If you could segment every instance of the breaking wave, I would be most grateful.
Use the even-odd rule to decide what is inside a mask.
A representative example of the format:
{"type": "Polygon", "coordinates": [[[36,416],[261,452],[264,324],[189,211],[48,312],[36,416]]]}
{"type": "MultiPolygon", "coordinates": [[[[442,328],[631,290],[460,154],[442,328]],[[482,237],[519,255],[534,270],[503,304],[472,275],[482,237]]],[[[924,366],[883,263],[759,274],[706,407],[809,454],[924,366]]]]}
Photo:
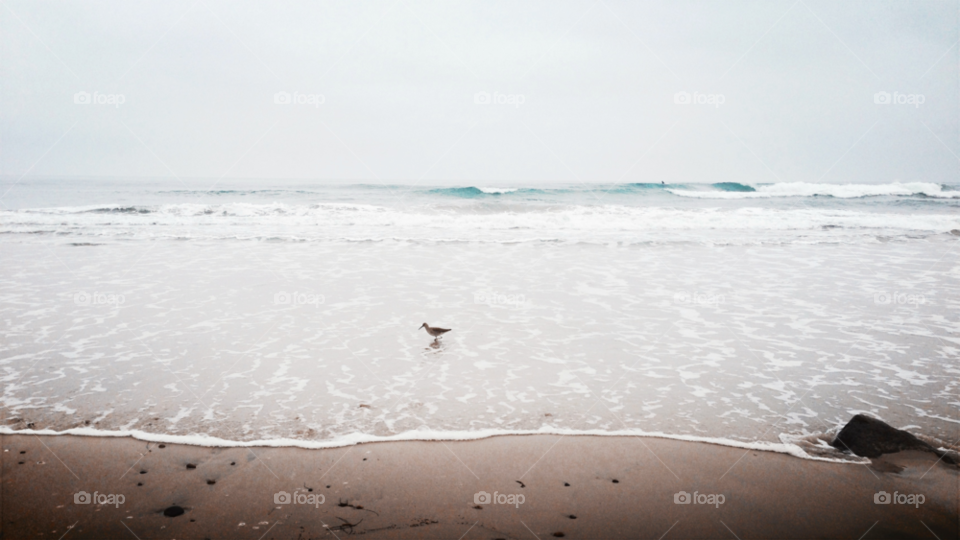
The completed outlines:
{"type": "Polygon", "coordinates": [[[818,197],[855,198],[885,196],[921,196],[935,198],[960,198],[960,191],[941,184],[917,182],[868,185],[869,184],[823,184],[798,182],[761,185],[754,187],[738,184],[712,184],[718,190],[674,189],[667,190],[675,195],[687,197],[726,199],[789,197],[818,197]]]}

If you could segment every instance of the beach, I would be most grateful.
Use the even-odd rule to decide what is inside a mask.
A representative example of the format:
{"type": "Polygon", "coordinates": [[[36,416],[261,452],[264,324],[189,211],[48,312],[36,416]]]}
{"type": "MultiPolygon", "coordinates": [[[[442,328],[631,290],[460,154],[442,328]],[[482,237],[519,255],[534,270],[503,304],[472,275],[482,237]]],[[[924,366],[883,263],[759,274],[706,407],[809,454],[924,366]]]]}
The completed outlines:
{"type": "Polygon", "coordinates": [[[960,540],[960,31],[956,2],[703,1],[287,1],[47,2],[4,0],[0,13],[0,510],[0,540],[537,539],[960,540]]]}
{"type": "Polygon", "coordinates": [[[357,535],[372,538],[832,538],[958,538],[960,472],[930,453],[908,452],[886,455],[867,464],[825,462],[772,452],[650,437],[538,436],[502,436],[470,441],[406,441],[363,444],[330,449],[205,447],[109,437],[3,435],[2,538],[190,539],[217,538],[283,539],[340,538],[357,535]],[[891,504],[877,504],[876,496],[891,495],[891,504]]]}

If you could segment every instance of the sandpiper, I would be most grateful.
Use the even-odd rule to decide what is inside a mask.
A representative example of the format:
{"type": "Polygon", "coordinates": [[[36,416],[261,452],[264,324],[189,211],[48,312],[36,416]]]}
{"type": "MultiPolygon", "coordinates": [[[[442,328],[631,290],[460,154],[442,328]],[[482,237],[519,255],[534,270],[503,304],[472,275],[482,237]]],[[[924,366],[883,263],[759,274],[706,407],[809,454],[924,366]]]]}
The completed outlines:
{"type": "Polygon", "coordinates": [[[420,328],[425,328],[429,335],[434,336],[436,342],[439,338],[443,334],[450,331],[450,329],[447,329],[435,327],[430,327],[427,323],[423,323],[420,328]]]}

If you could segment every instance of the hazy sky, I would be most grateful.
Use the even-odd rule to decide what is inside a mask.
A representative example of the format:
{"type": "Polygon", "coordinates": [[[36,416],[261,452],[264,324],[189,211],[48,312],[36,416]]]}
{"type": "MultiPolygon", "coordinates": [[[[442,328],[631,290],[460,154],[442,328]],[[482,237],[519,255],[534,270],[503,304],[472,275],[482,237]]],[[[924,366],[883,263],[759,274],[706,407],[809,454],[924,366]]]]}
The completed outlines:
{"type": "Polygon", "coordinates": [[[10,177],[72,176],[278,178],[432,184],[530,184],[548,182],[823,182],[960,181],[958,1],[843,2],[812,0],[616,2],[612,0],[473,2],[394,0],[363,2],[225,2],[209,0],[146,2],[40,2],[5,0],[0,8],[0,115],[0,174],[10,177]]]}

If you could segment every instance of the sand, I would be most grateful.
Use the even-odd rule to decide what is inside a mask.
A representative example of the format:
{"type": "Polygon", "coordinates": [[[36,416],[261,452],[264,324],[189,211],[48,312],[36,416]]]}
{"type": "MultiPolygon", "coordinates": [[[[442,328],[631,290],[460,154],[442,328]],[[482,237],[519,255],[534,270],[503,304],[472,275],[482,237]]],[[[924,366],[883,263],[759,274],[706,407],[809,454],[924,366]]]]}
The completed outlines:
{"type": "Polygon", "coordinates": [[[777,453],[655,438],[571,436],[506,436],[463,442],[385,442],[322,450],[287,448],[213,448],[145,442],[129,438],[4,435],[2,441],[2,538],[105,539],[307,539],[348,537],[485,539],[506,538],[779,538],[923,538],[956,539],[960,534],[960,472],[929,454],[909,451],[887,456],[870,465],[819,462],[777,453]],[[907,504],[875,504],[876,493],[886,492],[907,504]],[[74,500],[82,490],[104,503],[79,504],[74,500]],[[674,499],[681,490],[698,499],[690,504],[677,504],[674,499]],[[281,490],[297,500],[289,504],[275,502],[281,490]],[[496,498],[476,504],[475,495],[483,490],[496,498]]]}

